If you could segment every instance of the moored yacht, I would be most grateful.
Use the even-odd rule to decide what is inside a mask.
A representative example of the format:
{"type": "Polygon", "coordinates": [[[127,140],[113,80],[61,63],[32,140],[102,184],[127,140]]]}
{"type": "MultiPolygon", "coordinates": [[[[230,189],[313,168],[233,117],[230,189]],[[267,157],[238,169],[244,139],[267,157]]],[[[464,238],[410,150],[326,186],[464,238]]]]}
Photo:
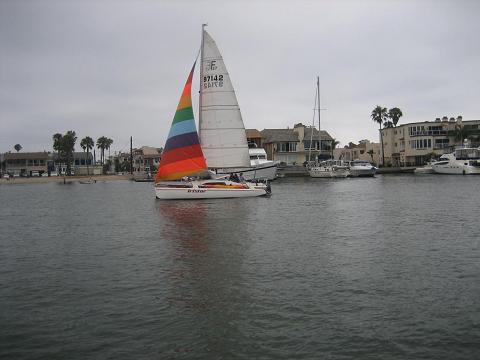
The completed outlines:
{"type": "Polygon", "coordinates": [[[309,168],[308,170],[310,177],[319,178],[345,178],[349,176],[349,168],[340,160],[327,160],[319,163],[309,168]]]}
{"type": "Polygon", "coordinates": [[[360,160],[354,160],[349,163],[349,170],[350,174],[348,174],[352,177],[372,177],[376,174],[377,168],[370,163],[371,162],[360,160]]]}
{"type": "Polygon", "coordinates": [[[224,175],[232,173],[232,172],[239,173],[241,172],[244,179],[248,181],[259,180],[263,181],[268,180],[270,181],[275,179],[277,175],[277,166],[275,162],[267,159],[267,155],[264,148],[253,147],[249,147],[250,166],[249,168],[227,169],[217,170],[217,175],[224,175]]]}
{"type": "Polygon", "coordinates": [[[465,175],[480,174],[480,148],[475,148],[463,147],[457,149],[452,153],[442,155],[438,161],[432,164],[432,168],[435,173],[442,174],[450,174],[465,175]]]}

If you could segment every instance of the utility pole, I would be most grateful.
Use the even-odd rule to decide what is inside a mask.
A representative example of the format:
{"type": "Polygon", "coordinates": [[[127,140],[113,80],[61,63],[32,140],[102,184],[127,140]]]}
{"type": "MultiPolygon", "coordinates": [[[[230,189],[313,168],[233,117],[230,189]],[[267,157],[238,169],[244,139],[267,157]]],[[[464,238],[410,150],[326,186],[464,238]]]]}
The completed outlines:
{"type": "Polygon", "coordinates": [[[130,138],[130,174],[133,174],[133,154],[132,139],[132,135],[130,138]]]}

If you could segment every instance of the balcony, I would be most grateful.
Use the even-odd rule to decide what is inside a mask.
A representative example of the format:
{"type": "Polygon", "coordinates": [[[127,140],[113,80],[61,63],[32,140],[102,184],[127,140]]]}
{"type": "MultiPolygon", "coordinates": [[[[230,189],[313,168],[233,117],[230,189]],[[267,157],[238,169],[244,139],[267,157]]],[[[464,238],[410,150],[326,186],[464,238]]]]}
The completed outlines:
{"type": "Polygon", "coordinates": [[[411,138],[412,137],[419,136],[447,136],[447,130],[422,130],[418,131],[415,131],[410,133],[411,138]]]}

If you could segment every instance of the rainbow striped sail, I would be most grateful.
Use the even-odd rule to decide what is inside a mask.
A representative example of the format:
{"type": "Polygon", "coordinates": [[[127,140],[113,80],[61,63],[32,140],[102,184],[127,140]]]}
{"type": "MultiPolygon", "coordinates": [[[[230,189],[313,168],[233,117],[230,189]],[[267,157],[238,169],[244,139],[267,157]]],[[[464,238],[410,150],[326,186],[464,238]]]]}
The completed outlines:
{"type": "Polygon", "coordinates": [[[160,162],[156,177],[156,182],[167,180],[178,180],[185,176],[197,174],[207,169],[207,165],[200,144],[193,113],[191,95],[192,80],[195,66],[194,64],[187,80],[178,105],[160,162]]]}

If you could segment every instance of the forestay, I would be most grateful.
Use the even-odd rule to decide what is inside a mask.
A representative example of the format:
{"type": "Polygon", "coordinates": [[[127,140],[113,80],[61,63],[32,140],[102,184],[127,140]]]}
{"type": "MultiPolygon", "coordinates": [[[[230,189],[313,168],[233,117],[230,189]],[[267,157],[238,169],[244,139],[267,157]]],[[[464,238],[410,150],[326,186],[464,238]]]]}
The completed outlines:
{"type": "Polygon", "coordinates": [[[201,146],[209,168],[233,168],[250,167],[250,163],[245,129],[236,96],[222,57],[215,42],[205,30],[203,36],[203,47],[201,64],[202,68],[200,82],[201,95],[200,100],[200,110],[199,129],[201,146]]]}

